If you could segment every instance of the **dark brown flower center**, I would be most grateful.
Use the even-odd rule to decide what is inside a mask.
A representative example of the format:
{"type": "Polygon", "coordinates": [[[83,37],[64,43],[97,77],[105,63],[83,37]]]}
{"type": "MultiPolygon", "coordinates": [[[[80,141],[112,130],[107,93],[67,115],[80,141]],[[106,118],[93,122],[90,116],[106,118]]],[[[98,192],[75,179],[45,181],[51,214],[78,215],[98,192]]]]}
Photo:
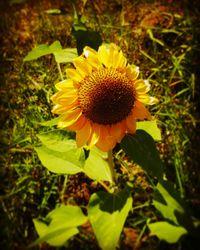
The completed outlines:
{"type": "Polygon", "coordinates": [[[114,124],[121,121],[127,117],[131,111],[134,105],[135,97],[135,91],[133,86],[133,82],[124,74],[121,73],[115,69],[111,68],[103,68],[96,71],[84,78],[79,89],[78,96],[79,100],[79,104],[81,108],[84,115],[90,120],[95,123],[107,125],[110,124],[114,124]]]}

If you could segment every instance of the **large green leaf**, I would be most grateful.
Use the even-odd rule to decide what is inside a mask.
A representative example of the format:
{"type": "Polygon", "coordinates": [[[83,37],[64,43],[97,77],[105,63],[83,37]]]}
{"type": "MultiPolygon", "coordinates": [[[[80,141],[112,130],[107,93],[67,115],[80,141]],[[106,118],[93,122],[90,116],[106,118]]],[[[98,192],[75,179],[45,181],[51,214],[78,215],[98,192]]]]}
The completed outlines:
{"type": "Polygon", "coordinates": [[[88,30],[82,17],[77,14],[75,8],[74,10],[74,21],[72,29],[72,33],[74,36],[76,40],[76,45],[78,53],[78,55],[82,54],[83,50],[83,49],[85,46],[89,46],[94,49],[97,50],[98,48],[102,43],[102,39],[100,33],[96,31],[90,30],[88,30]]]}
{"type": "Polygon", "coordinates": [[[55,57],[56,62],[59,63],[68,63],[74,61],[72,60],[78,56],[77,51],[77,49],[75,48],[67,48],[65,49],[64,49],[57,51],[53,53],[55,57]]]}
{"type": "Polygon", "coordinates": [[[81,158],[80,157],[79,152],[77,155],[77,151],[72,149],[64,152],[60,152],[56,151],[50,149],[45,146],[35,147],[36,153],[37,151],[38,156],[42,163],[49,171],[60,174],[75,174],[81,172],[83,172],[82,165],[83,167],[83,162],[81,158]]]}
{"type": "Polygon", "coordinates": [[[127,187],[124,190],[115,194],[100,192],[93,194],[90,199],[89,204],[88,212],[88,216],[97,239],[100,246],[103,250],[114,250],[117,246],[121,232],[123,228],[125,221],[132,206],[132,199],[130,196],[130,192],[127,187]]]}
{"type": "Polygon", "coordinates": [[[62,47],[59,41],[56,41],[50,45],[44,44],[39,45],[31,50],[28,54],[24,59],[24,61],[30,61],[38,58],[45,55],[53,53],[62,49],[62,47]]]}
{"type": "Polygon", "coordinates": [[[168,189],[164,185],[164,181],[162,184],[160,183],[157,185],[155,190],[153,203],[157,210],[162,214],[164,218],[169,220],[174,223],[178,225],[179,223],[177,220],[177,218],[175,212],[177,213],[184,214],[184,209],[176,199],[170,193],[168,189]]]}
{"type": "Polygon", "coordinates": [[[84,46],[88,46],[96,50],[97,50],[102,43],[102,40],[99,32],[86,30],[80,30],[82,29],[76,30],[74,28],[73,33],[73,34],[76,40],[77,49],[78,51],[78,55],[82,54],[84,46]]]}
{"type": "Polygon", "coordinates": [[[67,135],[62,135],[64,134],[57,132],[59,131],[51,131],[49,132],[37,135],[38,139],[39,138],[43,145],[39,147],[36,147],[35,149],[43,165],[50,171],[55,173],[66,174],[75,174],[79,172],[84,172],[83,167],[85,160],[84,150],[81,148],[77,148],[76,142],[72,139],[68,139],[67,135]]]}
{"type": "Polygon", "coordinates": [[[50,219],[51,219],[51,223],[49,224],[53,227],[51,228],[56,228],[61,226],[74,227],[79,226],[83,224],[88,220],[87,216],[84,215],[80,207],[78,206],[67,205],[62,205],[52,211],[46,216],[47,220],[50,219]]]}
{"type": "Polygon", "coordinates": [[[168,181],[160,181],[157,185],[155,190],[154,195],[153,203],[157,210],[161,213],[164,218],[168,220],[174,224],[179,226],[179,225],[184,227],[191,232],[194,230],[194,226],[191,217],[188,212],[187,207],[184,201],[180,196],[178,192],[174,189],[173,184],[168,181]]]}
{"type": "Polygon", "coordinates": [[[32,246],[43,242],[47,242],[49,244],[53,246],[61,246],[70,238],[74,235],[78,233],[77,225],[78,226],[79,226],[87,222],[88,218],[83,214],[79,206],[67,206],[61,205],[61,206],[55,209],[48,214],[45,220],[50,222],[48,225],[44,222],[38,219],[34,219],[33,221],[35,226],[35,228],[39,236],[39,237],[32,245],[32,246]]]}
{"type": "MultiPolygon", "coordinates": [[[[61,133],[60,133],[56,131],[49,131],[51,132],[40,134],[38,134],[37,137],[39,138],[43,145],[44,145],[50,149],[55,151],[62,152],[66,152],[70,150],[73,150],[78,152],[79,149],[77,148],[75,140],[69,139],[66,134],[64,137],[61,133]]],[[[81,151],[83,151],[84,150],[79,150],[81,151]]]]}
{"type": "Polygon", "coordinates": [[[162,222],[157,222],[149,224],[148,225],[149,228],[151,232],[151,235],[156,235],[160,240],[164,240],[168,242],[169,243],[176,243],[180,238],[182,236],[187,233],[187,230],[183,227],[174,225],[169,223],[169,222],[164,221],[162,222]]]}
{"type": "Polygon", "coordinates": [[[101,154],[95,149],[97,148],[92,148],[90,151],[89,156],[85,162],[84,168],[85,172],[86,175],[90,178],[94,180],[101,181],[105,181],[112,182],[112,176],[108,162],[104,159],[103,158],[101,154]]]}
{"type": "Polygon", "coordinates": [[[132,135],[129,134],[125,136],[121,142],[121,146],[122,148],[128,156],[132,159],[134,163],[138,164],[149,174],[158,178],[158,179],[162,179],[163,175],[163,164],[161,160],[154,141],[152,137],[146,132],[142,130],[138,130],[137,129],[136,134],[132,135]]]}
{"type": "Polygon", "coordinates": [[[37,231],[39,231],[43,230],[43,234],[40,233],[41,235],[37,240],[30,245],[30,247],[46,242],[50,245],[52,246],[56,246],[58,247],[64,245],[68,239],[69,239],[76,234],[80,232],[79,231],[76,227],[72,228],[66,227],[59,228],[54,230],[55,229],[50,228],[40,221],[34,220],[34,225],[37,231]]]}
{"type": "Polygon", "coordinates": [[[141,121],[137,122],[137,124],[136,128],[140,130],[144,130],[145,131],[152,136],[153,139],[157,141],[161,140],[161,132],[157,125],[157,124],[156,120],[151,120],[153,121],[141,121]]]}

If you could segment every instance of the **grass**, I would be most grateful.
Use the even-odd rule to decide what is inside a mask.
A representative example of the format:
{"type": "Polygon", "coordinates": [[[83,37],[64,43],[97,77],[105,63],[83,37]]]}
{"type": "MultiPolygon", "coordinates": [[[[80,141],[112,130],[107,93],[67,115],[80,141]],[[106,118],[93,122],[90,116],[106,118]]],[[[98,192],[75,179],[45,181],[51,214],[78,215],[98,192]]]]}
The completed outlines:
{"type": "MultiPolygon", "coordinates": [[[[23,249],[36,239],[37,235],[33,227],[32,219],[39,216],[44,216],[60,202],[80,203],[83,207],[87,205],[88,198],[92,191],[98,190],[99,186],[91,182],[83,176],[78,175],[71,177],[67,180],[62,176],[58,176],[47,171],[41,164],[33,148],[39,142],[35,134],[47,131],[47,127],[41,127],[39,123],[52,118],[51,110],[52,104],[49,98],[54,92],[54,83],[59,80],[59,73],[56,64],[51,56],[43,57],[35,61],[22,63],[23,58],[36,44],[49,43],[59,40],[64,47],[75,47],[75,41],[71,34],[71,27],[73,19],[73,9],[70,2],[57,1],[54,5],[52,1],[45,0],[36,2],[27,1],[17,4],[1,3],[1,28],[3,43],[1,55],[3,66],[0,71],[3,75],[1,93],[1,157],[1,218],[3,239],[1,243],[2,249],[23,249]],[[46,15],[45,9],[62,8],[64,15],[46,15]]],[[[200,177],[198,167],[199,152],[198,145],[200,138],[198,133],[199,123],[199,115],[198,110],[199,104],[198,67],[199,39],[198,22],[199,10],[186,1],[158,1],[113,1],[102,1],[86,1],[85,7],[78,0],[75,5],[78,11],[82,15],[87,27],[99,31],[104,41],[116,43],[122,47],[130,62],[139,65],[144,78],[148,78],[152,86],[152,93],[159,98],[160,104],[150,109],[158,120],[162,133],[162,141],[157,144],[158,149],[165,164],[167,176],[174,184],[188,203],[194,215],[199,218],[199,199],[200,177]]],[[[152,194],[150,184],[141,169],[129,165],[124,154],[120,153],[115,155],[118,169],[130,169],[129,175],[125,172],[120,178],[121,183],[129,178],[134,184],[134,205],[133,210],[126,223],[121,239],[120,249],[194,249],[192,239],[186,239],[181,243],[170,245],[159,241],[155,238],[149,238],[146,224],[149,217],[153,220],[160,217],[149,202],[152,194]]],[[[81,229],[81,234],[70,241],[67,249],[99,249],[89,226],[81,229]]],[[[44,245],[42,249],[54,249],[44,245]]]]}

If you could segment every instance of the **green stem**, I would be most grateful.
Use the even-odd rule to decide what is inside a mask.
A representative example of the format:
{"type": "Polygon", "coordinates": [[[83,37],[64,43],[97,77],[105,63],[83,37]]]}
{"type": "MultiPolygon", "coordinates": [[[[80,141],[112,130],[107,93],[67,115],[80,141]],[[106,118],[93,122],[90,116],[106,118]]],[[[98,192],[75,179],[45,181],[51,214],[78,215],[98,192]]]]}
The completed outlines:
{"type": "Polygon", "coordinates": [[[57,61],[58,72],[59,70],[60,77],[62,81],[64,80],[63,77],[60,65],[57,61]]]}
{"type": "Polygon", "coordinates": [[[114,169],[114,165],[112,153],[112,150],[108,151],[108,162],[112,178],[113,183],[117,182],[116,181],[116,174],[114,169]]]}
{"type": "Polygon", "coordinates": [[[102,181],[98,181],[99,184],[102,185],[107,192],[111,193],[111,191],[107,185],[102,181]]]}
{"type": "Polygon", "coordinates": [[[182,183],[181,176],[179,171],[180,167],[179,168],[180,164],[180,163],[178,159],[176,158],[175,162],[175,166],[176,176],[178,183],[180,191],[180,194],[183,199],[184,197],[184,192],[182,183]]]}
{"type": "Polygon", "coordinates": [[[68,175],[66,175],[64,180],[63,187],[61,193],[61,198],[60,198],[62,202],[63,203],[64,203],[65,193],[67,183],[68,179],[68,175]]]}

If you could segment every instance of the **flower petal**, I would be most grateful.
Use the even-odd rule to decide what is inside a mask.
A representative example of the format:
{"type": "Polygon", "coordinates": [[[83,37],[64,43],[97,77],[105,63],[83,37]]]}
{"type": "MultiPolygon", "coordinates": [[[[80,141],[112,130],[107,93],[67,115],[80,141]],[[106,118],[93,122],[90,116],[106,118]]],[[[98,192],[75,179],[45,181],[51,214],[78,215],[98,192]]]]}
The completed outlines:
{"type": "Polygon", "coordinates": [[[72,79],[73,81],[78,82],[82,81],[83,77],[78,73],[76,69],[71,68],[67,68],[69,69],[66,69],[66,73],[68,77],[72,79]]]}
{"type": "Polygon", "coordinates": [[[135,103],[134,109],[133,107],[132,114],[134,118],[135,116],[135,119],[139,119],[142,120],[147,119],[151,119],[151,114],[149,112],[141,102],[137,101],[135,103]]]}
{"type": "Polygon", "coordinates": [[[99,124],[93,123],[92,126],[92,131],[91,136],[88,142],[88,146],[90,147],[95,145],[98,141],[100,137],[100,128],[99,124]]]}
{"type": "Polygon", "coordinates": [[[71,79],[68,79],[64,80],[60,82],[59,82],[56,84],[55,85],[56,89],[59,90],[74,89],[74,85],[72,80],[71,79]]]}
{"type": "Polygon", "coordinates": [[[114,124],[110,126],[109,134],[116,137],[116,138],[120,138],[122,133],[126,132],[125,131],[125,129],[123,127],[122,123],[116,123],[118,124],[114,124]]]}
{"type": "Polygon", "coordinates": [[[109,56],[108,51],[108,50],[105,45],[101,45],[98,50],[98,58],[101,63],[105,66],[107,67],[110,54],[109,56]]]}
{"type": "Polygon", "coordinates": [[[87,120],[86,119],[83,115],[81,115],[76,122],[72,125],[68,127],[69,130],[76,131],[82,129],[85,124],[87,120]]]}
{"type": "Polygon", "coordinates": [[[96,145],[99,149],[106,152],[114,148],[117,142],[116,138],[113,136],[109,135],[109,126],[101,126],[100,131],[100,137],[96,145]]]}
{"type": "Polygon", "coordinates": [[[131,114],[126,118],[127,132],[130,133],[134,134],[136,130],[136,119],[134,115],[132,114],[131,114]]]}
{"type": "Polygon", "coordinates": [[[86,46],[83,51],[83,53],[87,60],[88,64],[89,64],[94,68],[96,69],[97,68],[101,67],[101,64],[98,58],[98,53],[94,50],[87,46],[86,46]]]}
{"type": "Polygon", "coordinates": [[[73,63],[76,68],[76,69],[78,72],[83,78],[88,75],[92,72],[92,67],[88,64],[86,59],[82,56],[80,56],[76,58],[73,61],[73,63]]]}
{"type": "Polygon", "coordinates": [[[158,99],[154,97],[149,96],[145,94],[136,93],[138,94],[137,100],[145,104],[152,105],[158,103],[158,99]]]}
{"type": "Polygon", "coordinates": [[[77,147],[81,147],[85,145],[89,139],[91,135],[91,130],[92,132],[91,126],[89,121],[86,121],[86,122],[82,128],[83,129],[79,129],[81,130],[77,131],[76,135],[76,139],[77,147]]]}
{"type": "Polygon", "coordinates": [[[77,94],[76,91],[72,90],[68,91],[60,91],[55,94],[51,97],[51,100],[56,103],[59,103],[59,101],[65,99],[65,100],[70,99],[75,99],[77,98],[77,94]]]}
{"type": "Polygon", "coordinates": [[[69,97],[59,98],[57,101],[57,103],[64,106],[71,106],[73,104],[77,104],[78,107],[78,97],[76,96],[67,96],[69,97]]]}
{"type": "Polygon", "coordinates": [[[121,50],[118,54],[117,62],[118,62],[116,65],[116,67],[126,67],[127,61],[127,60],[124,56],[121,50]]]}
{"type": "Polygon", "coordinates": [[[148,80],[138,79],[140,80],[138,80],[134,82],[134,86],[137,92],[146,93],[150,90],[150,86],[151,86],[148,80]]]}
{"type": "Polygon", "coordinates": [[[128,65],[126,71],[126,73],[127,77],[128,77],[132,80],[134,80],[138,78],[139,74],[139,67],[138,67],[134,65],[128,65]]]}
{"type": "Polygon", "coordinates": [[[57,104],[53,107],[52,112],[52,113],[57,114],[62,114],[70,110],[74,110],[73,109],[78,106],[78,104],[77,100],[75,101],[69,105],[63,105],[65,106],[58,104],[57,104]]]}
{"type": "Polygon", "coordinates": [[[71,110],[63,114],[60,118],[59,123],[58,121],[58,126],[59,128],[63,128],[68,127],[75,123],[82,114],[80,109],[74,109],[76,110],[71,110]]]}

